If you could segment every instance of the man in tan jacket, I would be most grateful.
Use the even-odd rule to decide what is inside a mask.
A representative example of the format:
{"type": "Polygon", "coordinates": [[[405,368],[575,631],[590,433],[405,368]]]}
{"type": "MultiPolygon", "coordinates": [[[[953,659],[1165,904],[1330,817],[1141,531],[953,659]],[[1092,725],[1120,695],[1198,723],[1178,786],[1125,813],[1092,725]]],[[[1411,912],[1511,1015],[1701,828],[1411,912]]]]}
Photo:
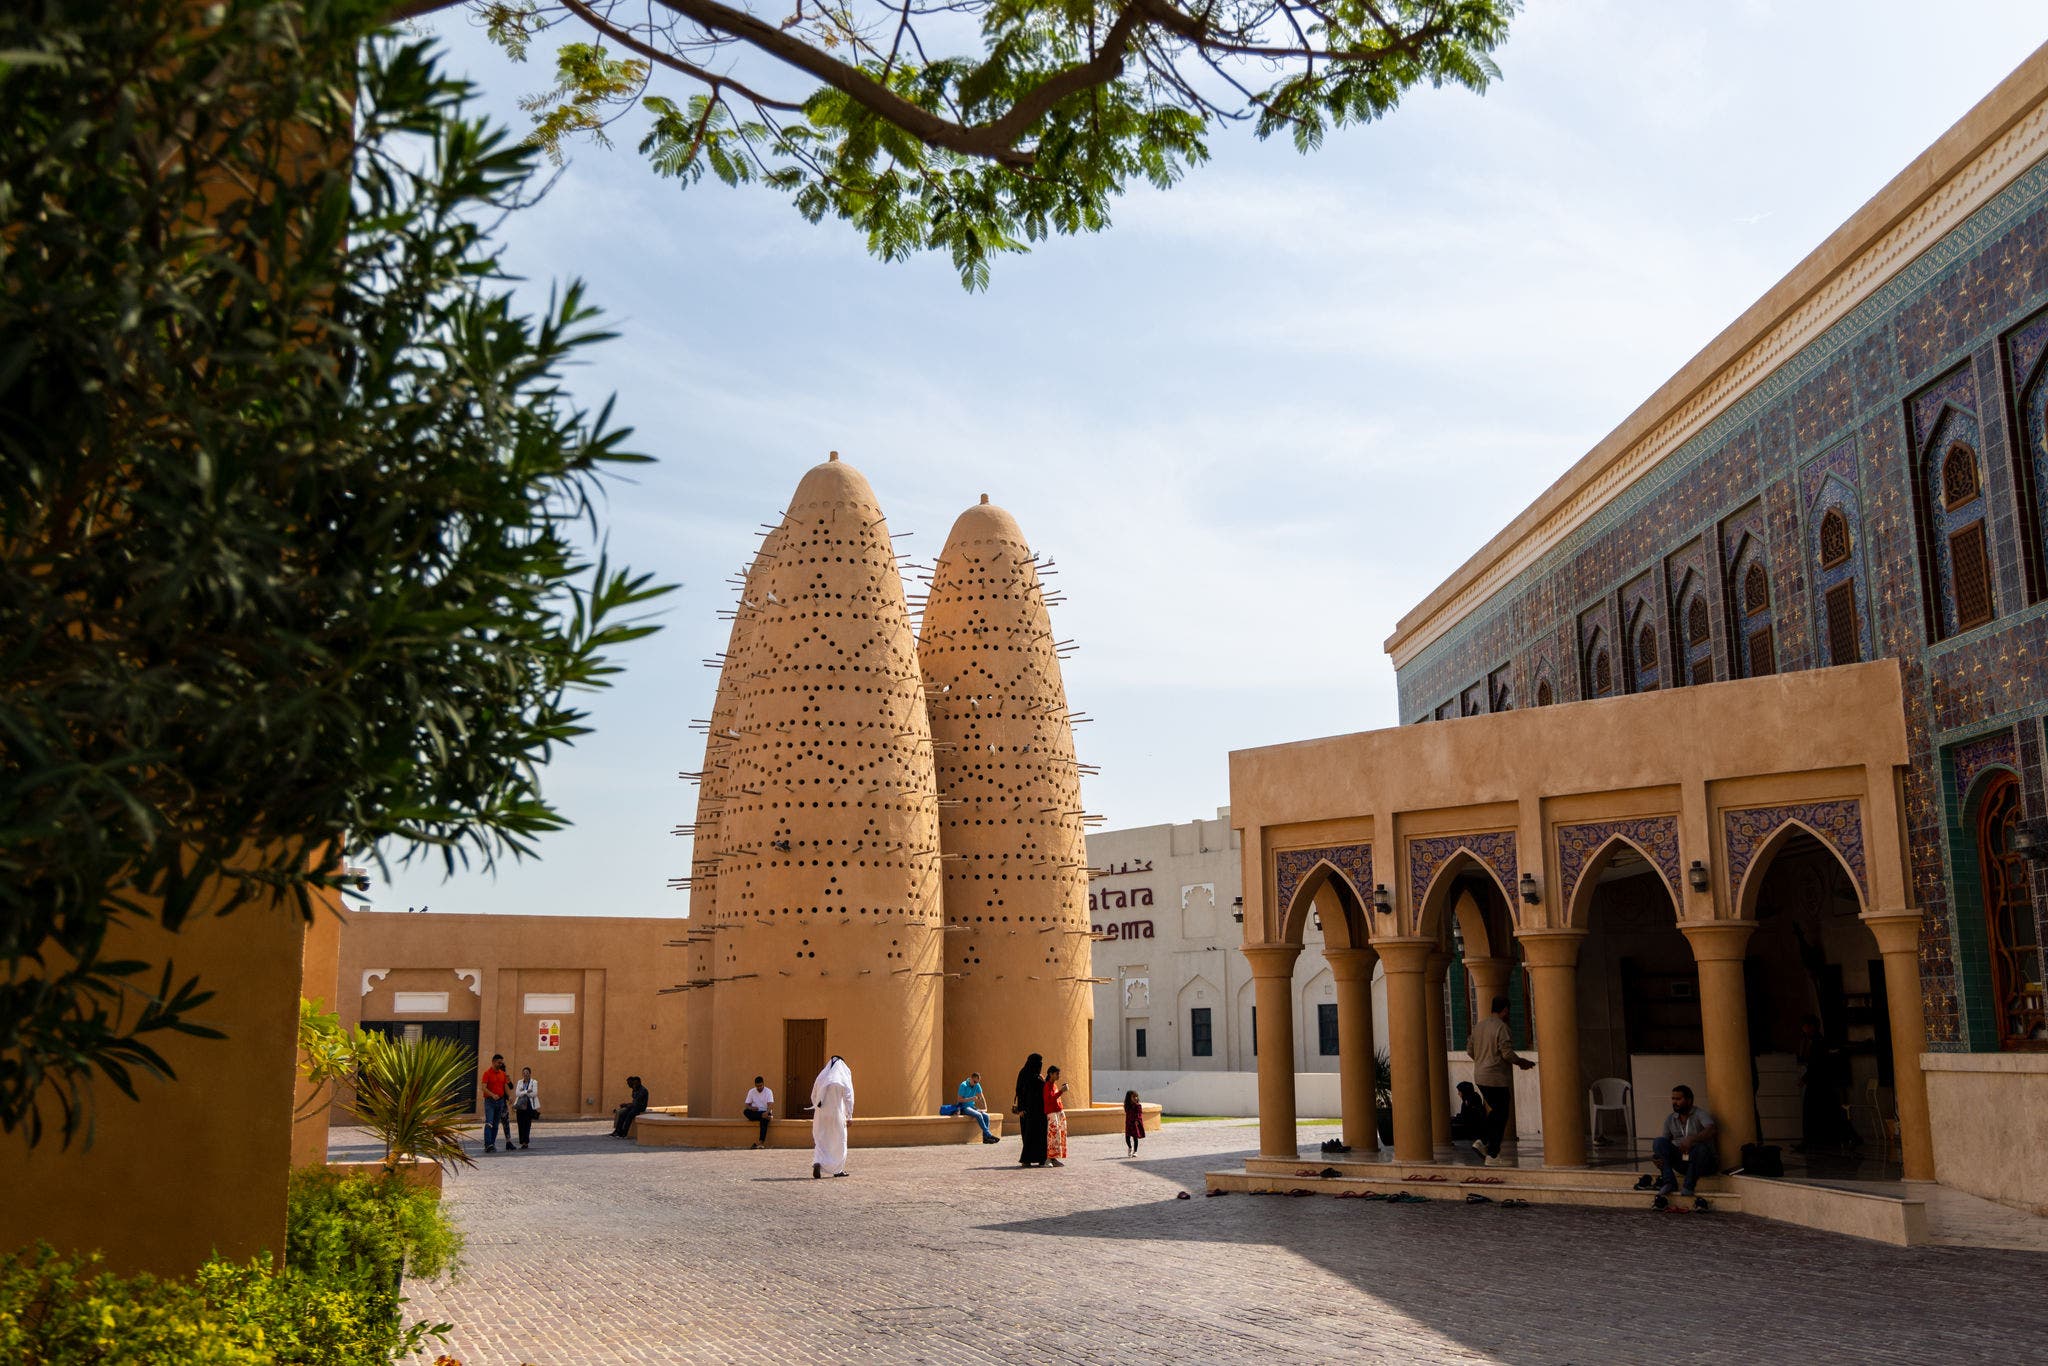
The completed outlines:
{"type": "Polygon", "coordinates": [[[1536,1064],[1514,1052],[1508,1020],[1510,1002],[1506,995],[1497,995],[1491,1001],[1491,1014],[1472,1029],[1468,1042],[1468,1054],[1474,1061],[1474,1080],[1487,1106],[1484,1137],[1473,1141],[1473,1148],[1483,1152],[1489,1163],[1498,1159],[1510,1112],[1512,1075],[1510,1068],[1530,1069],[1536,1064]]]}

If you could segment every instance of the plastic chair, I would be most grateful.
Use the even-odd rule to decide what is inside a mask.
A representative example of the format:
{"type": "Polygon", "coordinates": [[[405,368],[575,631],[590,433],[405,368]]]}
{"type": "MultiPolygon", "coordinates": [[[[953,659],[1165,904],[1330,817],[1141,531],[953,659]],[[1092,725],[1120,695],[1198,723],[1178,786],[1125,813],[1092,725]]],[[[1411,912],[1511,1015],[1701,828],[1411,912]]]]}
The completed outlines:
{"type": "Polygon", "coordinates": [[[1632,1098],[1632,1084],[1626,1079],[1610,1077],[1597,1080],[1589,1088],[1589,1132],[1597,1137],[1600,1133],[1599,1114],[1605,1111],[1619,1111],[1623,1116],[1632,1154],[1636,1140],[1632,1098]]]}

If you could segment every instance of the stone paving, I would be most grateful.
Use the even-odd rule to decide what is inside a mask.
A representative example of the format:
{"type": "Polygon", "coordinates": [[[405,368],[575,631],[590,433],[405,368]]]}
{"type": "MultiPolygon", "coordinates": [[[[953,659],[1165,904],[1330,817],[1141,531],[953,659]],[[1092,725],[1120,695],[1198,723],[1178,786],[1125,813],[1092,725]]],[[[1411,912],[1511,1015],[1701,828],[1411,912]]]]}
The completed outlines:
{"type": "MultiPolygon", "coordinates": [[[[1514,1211],[1447,1200],[1409,1207],[1315,1197],[1203,1197],[1202,1172],[1240,1164],[1257,1140],[1247,1121],[1170,1124],[1131,1162],[1117,1137],[1077,1139],[1065,1170],[1018,1169],[1013,1145],[855,1151],[851,1177],[813,1182],[802,1153],[639,1149],[589,1122],[542,1125],[530,1151],[480,1158],[481,1168],[451,1176],[445,1198],[469,1237],[466,1271],[452,1284],[410,1287],[417,1315],[458,1325],[447,1350],[468,1366],[694,1362],[931,1362],[1492,1361],[1522,1363],[1915,1362],[2036,1359],[2048,1337],[2048,1305],[2038,1293],[2048,1255],[1979,1249],[1890,1247],[1728,1215],[1668,1215],[1554,1208],[1514,1211]]],[[[363,1155],[359,1134],[337,1130],[337,1154],[363,1155]]]]}

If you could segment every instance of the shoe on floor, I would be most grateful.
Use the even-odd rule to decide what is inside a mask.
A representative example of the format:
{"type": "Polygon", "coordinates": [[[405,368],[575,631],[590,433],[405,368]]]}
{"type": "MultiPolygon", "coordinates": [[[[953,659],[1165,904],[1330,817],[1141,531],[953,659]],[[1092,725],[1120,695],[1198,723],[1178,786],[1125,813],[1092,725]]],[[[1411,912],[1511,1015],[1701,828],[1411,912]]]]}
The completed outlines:
{"type": "Polygon", "coordinates": [[[812,1169],[812,1173],[813,1179],[820,1179],[822,1175],[822,1169],[820,1164],[814,1162],[812,1169]]]}
{"type": "Polygon", "coordinates": [[[1712,1208],[1709,1202],[1705,1198],[1699,1197],[1695,1197],[1692,1208],[1694,1213],[1709,1212],[1712,1208]]]}
{"type": "Polygon", "coordinates": [[[1478,1192],[1468,1192],[1465,1197],[1465,1204],[1490,1204],[1495,1203],[1492,1199],[1478,1192]]]}
{"type": "Polygon", "coordinates": [[[850,1174],[847,1170],[842,1170],[833,1174],[834,1178],[844,1178],[850,1174]]]}
{"type": "Polygon", "coordinates": [[[1064,1162],[1060,1159],[1049,1159],[1049,1165],[1056,1167],[1064,1167],[1064,1162]]]}
{"type": "Polygon", "coordinates": [[[992,1135],[985,1135],[982,1141],[985,1144],[993,1144],[999,1142],[999,1139],[992,1135]]]}
{"type": "Polygon", "coordinates": [[[1653,1197],[1652,1209],[1661,1211],[1669,1208],[1669,1201],[1666,1195],[1662,1193],[1658,1193],[1653,1197]]]}
{"type": "Polygon", "coordinates": [[[1640,1175],[1634,1187],[1638,1191],[1653,1190],[1656,1186],[1656,1178],[1651,1174],[1646,1173],[1640,1175]]]}
{"type": "Polygon", "coordinates": [[[1485,1142],[1481,1139],[1475,1139],[1471,1141],[1470,1145],[1473,1150],[1485,1155],[1485,1142]]]}
{"type": "Polygon", "coordinates": [[[1500,1209],[1527,1209],[1532,1207],[1531,1202],[1525,1199],[1517,1198],[1509,1198],[1500,1202],[1500,1209]]]}

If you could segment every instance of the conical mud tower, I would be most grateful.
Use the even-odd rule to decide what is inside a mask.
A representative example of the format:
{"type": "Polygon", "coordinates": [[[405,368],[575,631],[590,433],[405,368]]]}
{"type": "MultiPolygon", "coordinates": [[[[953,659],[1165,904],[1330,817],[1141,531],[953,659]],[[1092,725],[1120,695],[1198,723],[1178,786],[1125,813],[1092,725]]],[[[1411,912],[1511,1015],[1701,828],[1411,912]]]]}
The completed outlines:
{"type": "Polygon", "coordinates": [[[720,693],[730,698],[730,720],[713,724],[718,771],[715,886],[709,971],[712,1048],[692,1051],[692,1117],[737,1115],[754,1075],[768,1077],[783,1116],[799,1117],[813,1077],[828,1054],[845,1055],[854,1072],[859,1115],[922,1115],[934,1110],[941,1082],[941,867],[931,740],[915,644],[891,538],[868,482],[835,457],[809,471],[746,581],[734,646],[723,666],[720,693]]]}
{"type": "Polygon", "coordinates": [[[1009,1085],[1028,1052],[1062,1067],[1070,1108],[1087,1106],[1091,1098],[1089,1047],[1092,1003],[1085,839],[1071,720],[1037,564],[1014,517],[984,498],[959,517],[935,566],[918,644],[937,761],[945,871],[946,948],[945,1055],[948,1081],[981,1071],[993,1104],[1007,1107],[1009,1085]]]}
{"type": "MultiPolygon", "coordinates": [[[[693,854],[689,880],[689,929],[684,945],[690,991],[686,999],[686,1024],[689,1054],[687,1104],[694,1115],[716,1114],[712,1060],[716,1052],[715,964],[717,873],[724,856],[722,821],[733,747],[739,733],[733,728],[736,671],[732,662],[746,654],[760,609],[744,588],[737,605],[709,722],[699,786],[696,822],[686,830],[693,835],[693,854]]],[[[784,532],[781,525],[769,532],[742,581],[749,584],[764,565],[773,561],[784,532]]]]}

